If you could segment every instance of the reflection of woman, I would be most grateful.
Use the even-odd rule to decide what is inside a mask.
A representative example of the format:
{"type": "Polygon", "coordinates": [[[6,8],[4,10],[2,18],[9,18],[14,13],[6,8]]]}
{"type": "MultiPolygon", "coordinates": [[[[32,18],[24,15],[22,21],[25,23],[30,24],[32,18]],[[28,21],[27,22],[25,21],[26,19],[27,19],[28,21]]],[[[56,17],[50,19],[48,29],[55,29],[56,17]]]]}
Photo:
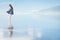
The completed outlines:
{"type": "Polygon", "coordinates": [[[11,21],[11,17],[14,13],[13,12],[13,8],[11,4],[9,4],[10,9],[7,11],[7,12],[9,16],[9,25],[8,23],[9,27],[8,25],[9,35],[11,37],[13,33],[12,29],[13,31],[13,27],[11,21]]]}

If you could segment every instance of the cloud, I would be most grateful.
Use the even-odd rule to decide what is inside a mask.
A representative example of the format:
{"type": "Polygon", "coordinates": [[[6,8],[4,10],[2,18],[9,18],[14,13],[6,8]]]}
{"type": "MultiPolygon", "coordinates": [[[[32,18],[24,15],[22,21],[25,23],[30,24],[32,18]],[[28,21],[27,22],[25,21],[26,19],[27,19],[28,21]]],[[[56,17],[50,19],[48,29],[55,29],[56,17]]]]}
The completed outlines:
{"type": "Polygon", "coordinates": [[[27,15],[31,14],[35,14],[33,13],[39,11],[37,10],[15,10],[16,15],[22,15],[29,14],[27,15]]]}
{"type": "Polygon", "coordinates": [[[60,12],[52,11],[47,11],[45,12],[38,12],[39,15],[45,15],[52,16],[56,16],[60,15],[60,12]]]}
{"type": "Polygon", "coordinates": [[[17,12],[16,10],[16,14],[15,12],[16,16],[20,15],[18,16],[22,15],[21,16],[27,15],[30,16],[34,19],[36,20],[40,18],[42,16],[46,16],[51,17],[55,19],[58,18],[58,20],[60,16],[60,12],[59,11],[55,11],[49,10],[51,11],[47,10],[42,11],[44,10],[40,11],[42,10],[22,10],[17,12]]]}
{"type": "Polygon", "coordinates": [[[30,17],[36,20],[42,17],[47,17],[45,16],[50,17],[56,19],[58,18],[58,20],[60,16],[60,12],[56,11],[49,10],[51,11],[47,10],[16,10],[15,13],[16,16],[21,17],[21,16],[24,17],[25,16],[30,17]]]}

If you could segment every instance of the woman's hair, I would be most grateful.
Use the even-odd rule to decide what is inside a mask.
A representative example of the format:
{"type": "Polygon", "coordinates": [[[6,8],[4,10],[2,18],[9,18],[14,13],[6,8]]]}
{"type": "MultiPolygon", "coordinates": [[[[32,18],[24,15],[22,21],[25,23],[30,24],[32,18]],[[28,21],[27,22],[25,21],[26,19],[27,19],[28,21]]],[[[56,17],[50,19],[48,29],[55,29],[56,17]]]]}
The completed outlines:
{"type": "Polygon", "coordinates": [[[13,8],[11,4],[10,3],[9,5],[12,10],[13,8]]]}

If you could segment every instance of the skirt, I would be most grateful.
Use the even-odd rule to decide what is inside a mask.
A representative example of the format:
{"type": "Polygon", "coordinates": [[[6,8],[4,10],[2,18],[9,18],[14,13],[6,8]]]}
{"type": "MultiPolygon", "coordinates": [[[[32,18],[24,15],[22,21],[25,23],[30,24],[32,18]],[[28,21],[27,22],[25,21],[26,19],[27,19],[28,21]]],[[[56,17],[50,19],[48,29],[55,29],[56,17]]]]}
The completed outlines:
{"type": "Polygon", "coordinates": [[[13,14],[13,9],[11,9],[7,11],[8,14],[12,14],[13,16],[14,12],[13,14]]]}

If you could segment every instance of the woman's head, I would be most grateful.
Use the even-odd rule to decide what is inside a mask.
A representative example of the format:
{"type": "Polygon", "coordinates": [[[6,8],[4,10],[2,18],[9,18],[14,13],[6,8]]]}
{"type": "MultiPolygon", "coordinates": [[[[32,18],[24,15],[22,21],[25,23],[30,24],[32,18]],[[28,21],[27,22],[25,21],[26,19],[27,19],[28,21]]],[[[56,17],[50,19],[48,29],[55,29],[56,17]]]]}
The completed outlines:
{"type": "Polygon", "coordinates": [[[12,10],[13,8],[11,4],[10,3],[9,6],[12,10]]]}

